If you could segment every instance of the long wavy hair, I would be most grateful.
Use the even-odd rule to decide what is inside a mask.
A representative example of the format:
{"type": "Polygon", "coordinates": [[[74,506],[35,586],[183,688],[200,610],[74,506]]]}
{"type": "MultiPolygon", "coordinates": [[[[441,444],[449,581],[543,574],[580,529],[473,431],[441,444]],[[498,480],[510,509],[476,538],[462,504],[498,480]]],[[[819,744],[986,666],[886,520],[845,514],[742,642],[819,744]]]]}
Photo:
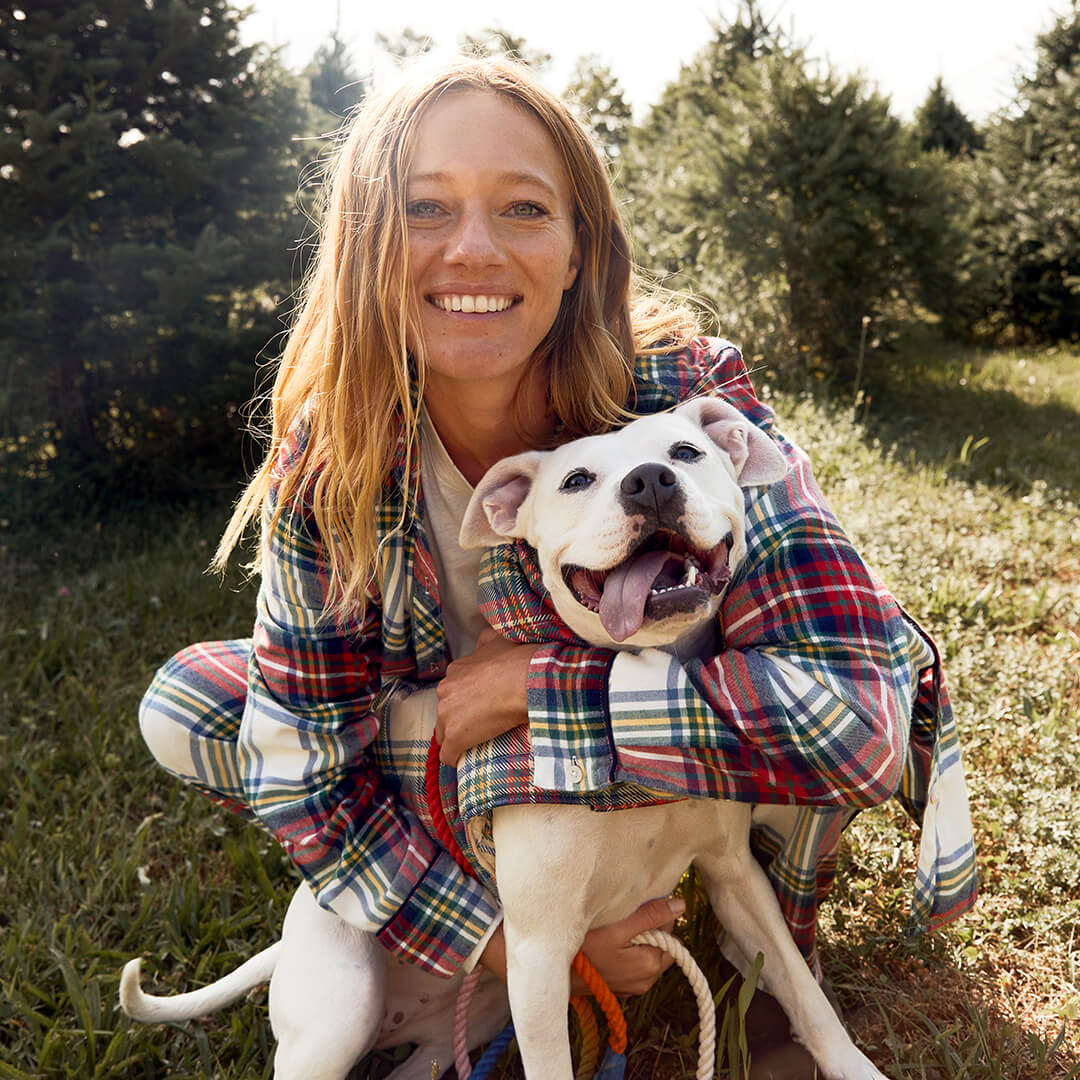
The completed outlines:
{"type": "MultiPolygon", "coordinates": [[[[271,393],[271,425],[267,455],[239,499],[211,564],[220,571],[250,524],[262,513],[264,538],[283,512],[301,501],[323,537],[330,581],[327,613],[343,620],[363,616],[369,586],[380,568],[375,509],[400,446],[404,451],[407,478],[418,447],[418,421],[426,370],[417,299],[409,289],[406,189],[418,125],[428,107],[447,92],[470,89],[496,93],[535,116],[549,133],[569,181],[582,266],[520,384],[526,386],[535,367],[545,368],[550,407],[561,422],[561,439],[604,431],[626,420],[633,393],[632,367],[635,354],[653,345],[687,340],[698,329],[691,309],[640,282],[605,164],[584,128],[562,102],[541,86],[523,64],[505,60],[462,59],[429,72],[417,72],[390,93],[368,100],[347,124],[328,172],[329,189],[316,257],[304,282],[271,393]],[[278,465],[281,451],[302,415],[309,434],[302,455],[285,470],[278,465]]],[[[250,568],[258,571],[262,546],[250,568]]]]}

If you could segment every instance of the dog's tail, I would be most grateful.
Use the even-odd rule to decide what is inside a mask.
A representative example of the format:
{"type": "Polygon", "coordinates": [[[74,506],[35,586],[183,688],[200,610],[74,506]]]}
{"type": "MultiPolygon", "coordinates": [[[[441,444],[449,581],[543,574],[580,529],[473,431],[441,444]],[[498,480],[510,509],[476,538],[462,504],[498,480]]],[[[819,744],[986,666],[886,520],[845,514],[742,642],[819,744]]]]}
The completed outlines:
{"type": "Polygon", "coordinates": [[[275,968],[281,943],[276,942],[219,980],[198,990],[165,997],[149,995],[143,992],[140,985],[141,960],[137,958],[128,962],[122,971],[119,992],[120,1005],[127,1015],[140,1022],[155,1023],[186,1020],[210,1014],[236,1001],[254,987],[269,980],[275,968]]]}

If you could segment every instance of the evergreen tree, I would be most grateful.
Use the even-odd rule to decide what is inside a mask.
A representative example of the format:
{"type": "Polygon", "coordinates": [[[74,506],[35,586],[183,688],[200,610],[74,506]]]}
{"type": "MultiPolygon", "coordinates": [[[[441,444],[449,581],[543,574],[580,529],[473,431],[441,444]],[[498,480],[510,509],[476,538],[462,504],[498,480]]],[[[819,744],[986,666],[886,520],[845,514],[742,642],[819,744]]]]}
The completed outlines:
{"type": "Polygon", "coordinates": [[[429,36],[407,27],[394,36],[376,32],[376,44],[391,56],[404,61],[420,56],[430,51],[434,46],[434,40],[429,36]]]}
{"type": "Polygon", "coordinates": [[[305,70],[310,86],[310,101],[319,109],[339,118],[344,117],[363,100],[367,89],[366,82],[359,74],[346,44],[335,28],[326,42],[319,46],[305,70]]]}
{"type": "Polygon", "coordinates": [[[991,325],[1014,327],[1039,340],[1080,339],[1080,171],[1076,170],[1080,140],[1080,5],[1074,0],[1071,11],[1059,17],[1051,29],[1038,37],[1034,72],[1020,77],[1015,100],[988,130],[986,150],[969,170],[968,227],[970,242],[966,252],[970,277],[983,301],[980,313],[989,314],[991,325]]]}
{"type": "Polygon", "coordinates": [[[940,76],[915,114],[915,130],[924,151],[941,149],[951,158],[970,156],[983,147],[984,139],[975,126],[950,97],[940,76]]]}
{"type": "Polygon", "coordinates": [[[601,64],[595,54],[579,58],[564,97],[581,120],[592,131],[595,141],[603,150],[609,161],[618,160],[628,139],[632,120],[632,110],[616,77],[608,66],[601,64]]]}
{"type": "Polygon", "coordinates": [[[737,338],[750,350],[839,364],[852,358],[864,317],[877,318],[897,296],[933,300],[943,292],[948,196],[937,162],[920,162],[911,138],[880,97],[855,78],[845,79],[811,68],[800,51],[754,19],[749,8],[735,28],[724,27],[680,78],[683,87],[670,87],[628,148],[626,174],[641,262],[705,297],[720,318],[720,331],[737,338]]]}
{"type": "Polygon", "coordinates": [[[235,425],[226,415],[251,394],[254,356],[278,327],[275,308],[290,291],[289,239],[298,231],[292,204],[297,172],[292,139],[302,131],[303,117],[295,83],[265,49],[240,45],[238,12],[225,0],[40,0],[26,4],[0,3],[0,90],[6,105],[0,125],[0,224],[9,244],[0,282],[0,363],[9,396],[7,433],[32,457],[54,452],[88,483],[95,462],[100,476],[153,485],[155,470],[168,471],[164,484],[179,484],[235,425]]]}
{"type": "Polygon", "coordinates": [[[742,0],[733,19],[726,21],[720,19],[712,23],[712,37],[688,64],[682,65],[677,79],[664,88],[660,101],[652,108],[635,136],[635,143],[644,149],[654,142],[669,148],[671,128],[685,118],[707,115],[718,95],[723,93],[740,68],[748,62],[758,61],[786,47],[786,39],[777,25],[766,18],[756,0],[742,0]]]}

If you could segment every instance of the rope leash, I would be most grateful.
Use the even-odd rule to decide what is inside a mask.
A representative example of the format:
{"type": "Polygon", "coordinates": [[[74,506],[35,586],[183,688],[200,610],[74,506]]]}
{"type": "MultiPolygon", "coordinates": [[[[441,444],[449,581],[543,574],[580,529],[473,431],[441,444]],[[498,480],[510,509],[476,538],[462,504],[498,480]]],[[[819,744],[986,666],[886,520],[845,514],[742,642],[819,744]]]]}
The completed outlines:
{"type": "Polygon", "coordinates": [[[599,1031],[595,1013],[591,1005],[584,996],[575,995],[570,997],[570,1003],[578,1019],[582,1043],[580,1060],[575,1075],[575,1080],[591,1080],[599,1054],[599,1031]]]}
{"type": "MultiPolygon", "coordinates": [[[[686,975],[694,991],[700,1014],[698,1080],[711,1080],[715,1061],[715,1016],[711,991],[701,970],[680,941],[669,934],[658,930],[644,932],[633,939],[633,944],[648,944],[668,952],[686,975]]],[[[584,952],[579,950],[572,962],[572,970],[580,976],[604,1012],[607,1021],[609,1047],[595,1080],[620,1080],[624,1073],[627,1042],[625,1018],[617,1000],[584,952]]],[[[513,1026],[509,1024],[489,1046],[477,1064],[475,1075],[469,1061],[466,1032],[468,1008],[480,975],[475,969],[463,982],[455,1008],[453,1047],[459,1080],[485,1080],[488,1072],[514,1036],[513,1026]]],[[[427,804],[438,838],[462,870],[470,877],[478,877],[451,831],[442,806],[439,782],[439,744],[433,732],[428,749],[425,772],[425,794],[427,804]]],[[[594,1011],[585,999],[574,995],[570,1000],[582,1026],[582,1057],[575,1080],[588,1080],[598,1054],[599,1038],[594,1011]]]]}
{"type": "Polygon", "coordinates": [[[669,953],[689,981],[697,1002],[700,1020],[698,1053],[699,1057],[696,1080],[712,1080],[714,1075],[716,1044],[716,1028],[715,1009],[712,992],[706,978],[692,956],[679,939],[661,930],[650,930],[636,936],[632,943],[653,945],[669,953]]]}

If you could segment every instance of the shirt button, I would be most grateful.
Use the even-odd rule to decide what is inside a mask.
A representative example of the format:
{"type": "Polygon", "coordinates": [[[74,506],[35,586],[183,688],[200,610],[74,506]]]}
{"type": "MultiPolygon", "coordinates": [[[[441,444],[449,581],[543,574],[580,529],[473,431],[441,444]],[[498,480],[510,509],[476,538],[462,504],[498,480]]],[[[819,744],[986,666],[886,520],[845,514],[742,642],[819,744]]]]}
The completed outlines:
{"type": "Polygon", "coordinates": [[[569,775],[571,782],[576,785],[581,784],[584,777],[583,769],[577,764],[575,763],[570,766],[569,775]]]}

